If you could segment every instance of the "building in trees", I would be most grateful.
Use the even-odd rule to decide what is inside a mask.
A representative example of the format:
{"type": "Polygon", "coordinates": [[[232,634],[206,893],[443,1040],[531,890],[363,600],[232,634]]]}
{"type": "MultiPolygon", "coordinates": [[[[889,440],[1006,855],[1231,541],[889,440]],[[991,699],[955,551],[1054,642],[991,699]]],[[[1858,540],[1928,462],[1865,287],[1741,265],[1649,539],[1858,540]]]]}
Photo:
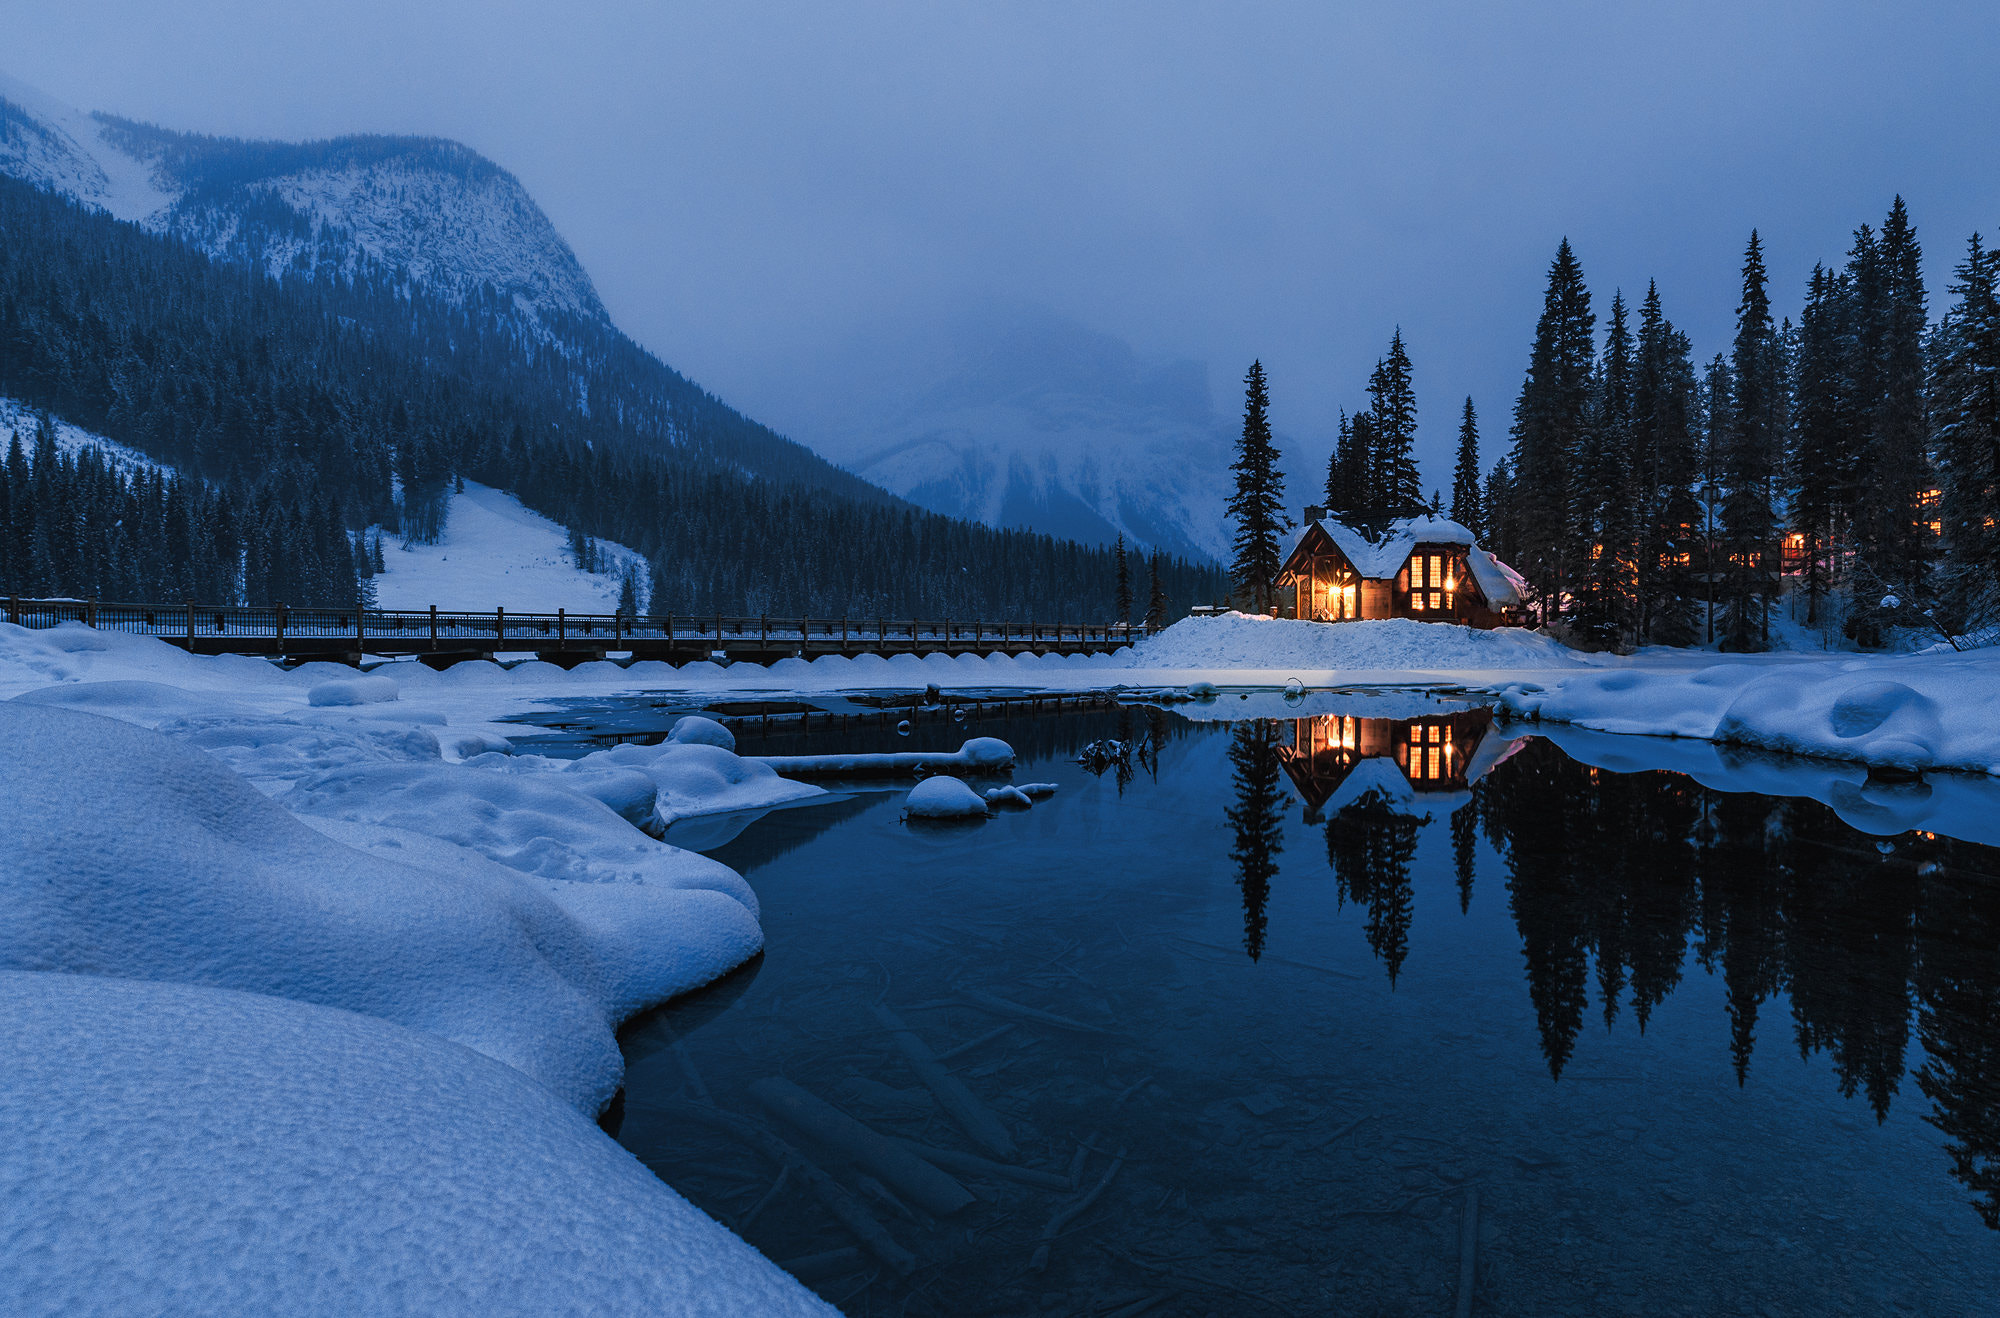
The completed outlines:
{"type": "Polygon", "coordinates": [[[1372,539],[1317,506],[1305,509],[1305,526],[1285,560],[1277,580],[1275,607],[1279,616],[1313,621],[1340,621],[1405,617],[1488,628],[1509,624],[1525,597],[1525,583],[1506,565],[1482,548],[1469,530],[1453,521],[1427,517],[1398,520],[1381,540],[1372,539]]]}

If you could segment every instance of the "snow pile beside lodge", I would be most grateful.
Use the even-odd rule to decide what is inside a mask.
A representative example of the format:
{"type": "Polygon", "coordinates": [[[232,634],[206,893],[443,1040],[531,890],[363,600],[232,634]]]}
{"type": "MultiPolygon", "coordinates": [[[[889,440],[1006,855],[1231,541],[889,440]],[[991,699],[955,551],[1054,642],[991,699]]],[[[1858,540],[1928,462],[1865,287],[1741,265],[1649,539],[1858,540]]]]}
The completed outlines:
{"type": "Polygon", "coordinates": [[[1318,507],[1306,507],[1302,531],[1281,569],[1276,597],[1279,617],[1314,621],[1378,620],[1404,617],[1487,629],[1513,624],[1513,613],[1525,603],[1526,583],[1516,572],[1480,546],[1469,528],[1448,519],[1425,516],[1393,520],[1380,538],[1372,538],[1318,507]]]}

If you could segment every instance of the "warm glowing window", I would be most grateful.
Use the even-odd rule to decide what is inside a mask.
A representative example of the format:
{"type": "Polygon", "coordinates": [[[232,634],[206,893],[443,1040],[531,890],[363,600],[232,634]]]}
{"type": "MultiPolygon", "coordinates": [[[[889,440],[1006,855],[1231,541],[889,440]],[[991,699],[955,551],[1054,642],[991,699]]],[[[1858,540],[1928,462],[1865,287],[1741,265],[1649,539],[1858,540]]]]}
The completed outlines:
{"type": "Polygon", "coordinates": [[[1440,748],[1436,746],[1427,747],[1427,768],[1426,777],[1433,780],[1441,778],[1440,767],[1440,748]]]}
{"type": "Polygon", "coordinates": [[[1425,596],[1422,591],[1413,592],[1412,599],[1412,609],[1418,611],[1422,611],[1425,607],[1425,596]]]}

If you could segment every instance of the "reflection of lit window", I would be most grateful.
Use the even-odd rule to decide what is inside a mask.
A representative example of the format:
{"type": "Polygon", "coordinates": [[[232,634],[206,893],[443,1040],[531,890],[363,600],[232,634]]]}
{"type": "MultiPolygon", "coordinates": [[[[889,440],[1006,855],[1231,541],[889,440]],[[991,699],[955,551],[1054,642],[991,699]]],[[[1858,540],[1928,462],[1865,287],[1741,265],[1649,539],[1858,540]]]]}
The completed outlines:
{"type": "Polygon", "coordinates": [[[1426,777],[1435,780],[1440,778],[1440,748],[1434,745],[1427,748],[1427,762],[1428,766],[1426,777]]]}

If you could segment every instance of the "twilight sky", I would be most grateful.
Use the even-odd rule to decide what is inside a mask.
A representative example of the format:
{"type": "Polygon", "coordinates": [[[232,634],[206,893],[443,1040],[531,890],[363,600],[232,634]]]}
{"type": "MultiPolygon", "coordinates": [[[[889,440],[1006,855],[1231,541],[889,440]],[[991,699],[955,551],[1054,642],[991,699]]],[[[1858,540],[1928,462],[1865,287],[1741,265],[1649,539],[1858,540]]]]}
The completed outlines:
{"type": "Polygon", "coordinates": [[[461,139],[517,174],[570,240],[621,326],[668,361],[756,416],[810,443],[819,395],[843,369],[894,371],[908,330],[993,301],[1050,310],[1129,341],[1144,356],[1205,361],[1219,410],[1236,411],[1243,368],[1260,355],[1271,373],[1277,426],[1319,449],[1399,323],[1416,366],[1426,484],[1445,485],[1459,399],[1476,396],[1489,460],[1500,450],[1555,243],[1570,236],[1602,310],[1616,285],[1636,304],[1650,276],[1702,357],[1727,347],[1744,240],[1761,228],[1780,313],[1795,313],[1812,262],[1840,260],[1855,224],[1878,221],[1900,190],[1917,220],[1936,308],[1969,232],[2000,230],[2000,12],[1989,3],[1331,4],[582,3],[243,0],[0,0],[0,68],[72,103],[200,132],[283,139],[372,130],[461,139]]]}

